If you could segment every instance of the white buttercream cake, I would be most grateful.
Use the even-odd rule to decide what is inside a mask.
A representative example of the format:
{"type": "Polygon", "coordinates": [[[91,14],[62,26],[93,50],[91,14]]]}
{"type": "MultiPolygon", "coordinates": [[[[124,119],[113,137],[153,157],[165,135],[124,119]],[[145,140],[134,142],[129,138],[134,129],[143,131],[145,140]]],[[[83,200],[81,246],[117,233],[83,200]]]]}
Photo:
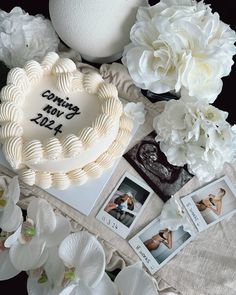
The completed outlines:
{"type": "Polygon", "coordinates": [[[24,68],[15,68],[9,71],[6,85],[1,91],[0,120],[0,137],[4,154],[12,168],[16,170],[23,181],[30,185],[37,185],[43,188],[55,187],[59,189],[65,189],[72,184],[81,185],[91,178],[99,177],[103,171],[111,166],[116,158],[121,156],[130,138],[133,122],[124,115],[122,103],[118,97],[118,92],[115,86],[104,81],[98,72],[94,71],[84,74],[77,70],[75,63],[67,58],[61,58],[55,53],[49,53],[41,63],[34,61],[27,62],[24,68]]]}

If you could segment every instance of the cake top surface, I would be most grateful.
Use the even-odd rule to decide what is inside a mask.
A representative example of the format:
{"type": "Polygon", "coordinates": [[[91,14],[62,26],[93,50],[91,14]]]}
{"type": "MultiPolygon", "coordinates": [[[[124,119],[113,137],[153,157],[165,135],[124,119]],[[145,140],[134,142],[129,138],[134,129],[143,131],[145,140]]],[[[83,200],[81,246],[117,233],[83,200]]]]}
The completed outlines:
{"type": "Polygon", "coordinates": [[[73,61],[67,58],[60,58],[56,53],[50,52],[44,59],[41,64],[35,61],[31,61],[27,62],[24,68],[14,68],[8,73],[7,84],[1,91],[0,120],[2,126],[0,132],[0,139],[7,142],[4,148],[6,154],[11,154],[14,160],[11,164],[16,170],[20,163],[22,158],[36,161],[41,157],[51,153],[55,150],[55,146],[60,150],[63,155],[75,156],[81,148],[85,149],[100,137],[109,132],[114,123],[121,116],[122,110],[122,105],[118,97],[118,93],[116,87],[110,83],[106,83],[96,71],[85,74],[78,71],[73,61]],[[15,160],[19,157],[19,161],[15,160]]]}
{"type": "Polygon", "coordinates": [[[95,117],[102,113],[102,104],[96,94],[90,94],[85,91],[65,93],[58,90],[57,84],[57,78],[53,75],[47,75],[41,79],[39,83],[27,94],[24,102],[21,107],[24,111],[24,115],[21,122],[24,132],[23,136],[24,140],[31,140],[35,138],[35,134],[37,134],[37,139],[43,142],[52,136],[62,140],[67,134],[78,134],[83,129],[89,126],[91,127],[95,117]]]}

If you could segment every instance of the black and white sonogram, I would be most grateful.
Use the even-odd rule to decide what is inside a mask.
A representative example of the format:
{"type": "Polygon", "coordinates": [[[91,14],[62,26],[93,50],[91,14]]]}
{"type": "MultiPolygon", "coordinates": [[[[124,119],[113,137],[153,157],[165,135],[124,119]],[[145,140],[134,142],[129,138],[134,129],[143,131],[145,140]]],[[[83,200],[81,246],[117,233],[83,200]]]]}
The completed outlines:
{"type": "Polygon", "coordinates": [[[134,168],[156,193],[157,195],[161,197],[163,201],[167,201],[171,195],[175,194],[180,188],[192,178],[192,175],[187,171],[186,167],[181,167],[175,166],[169,163],[165,155],[160,149],[159,144],[155,140],[156,133],[153,131],[145,137],[125,154],[124,153],[124,157],[134,168]]]}

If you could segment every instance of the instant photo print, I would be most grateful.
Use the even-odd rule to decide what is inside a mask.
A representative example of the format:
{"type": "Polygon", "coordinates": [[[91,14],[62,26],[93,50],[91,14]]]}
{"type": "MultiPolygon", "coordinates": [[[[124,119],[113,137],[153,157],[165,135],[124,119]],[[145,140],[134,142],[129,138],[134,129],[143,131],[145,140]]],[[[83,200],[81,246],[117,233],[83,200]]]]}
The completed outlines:
{"type": "Polygon", "coordinates": [[[131,239],[130,238],[129,242],[131,246],[137,254],[152,275],[157,271],[164,265],[172,258],[184,247],[191,241],[192,237],[189,233],[183,230],[183,227],[181,227],[175,231],[171,231],[167,228],[163,228],[160,223],[160,218],[158,217],[131,239]]]}
{"type": "Polygon", "coordinates": [[[127,237],[134,225],[136,221],[139,217],[153,192],[151,188],[143,182],[138,179],[130,174],[129,173],[125,173],[120,180],[109,196],[107,200],[97,215],[96,218],[113,231],[125,239],[127,237]]]}
{"type": "Polygon", "coordinates": [[[184,206],[196,227],[199,232],[200,232],[217,223],[233,213],[236,212],[236,191],[228,177],[224,176],[199,189],[186,196],[181,198],[181,200],[184,206]]]}

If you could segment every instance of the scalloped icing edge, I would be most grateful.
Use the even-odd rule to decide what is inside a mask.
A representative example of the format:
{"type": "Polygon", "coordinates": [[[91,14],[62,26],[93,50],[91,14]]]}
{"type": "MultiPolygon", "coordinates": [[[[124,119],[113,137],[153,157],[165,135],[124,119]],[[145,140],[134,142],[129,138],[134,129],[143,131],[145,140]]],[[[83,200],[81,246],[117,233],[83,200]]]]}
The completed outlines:
{"type": "Polygon", "coordinates": [[[116,138],[111,144],[107,150],[98,157],[95,161],[91,162],[82,168],[75,169],[67,172],[52,173],[44,171],[39,171],[33,170],[29,168],[25,168],[18,171],[19,177],[22,181],[29,185],[37,185],[44,189],[47,189],[51,187],[54,187],[61,190],[67,189],[71,185],[82,185],[90,179],[98,178],[105,170],[112,166],[116,158],[120,157],[124,151],[130,140],[132,132],[133,124],[132,120],[130,119],[123,113],[120,119],[122,123],[120,127],[116,138]]]}
{"type": "MultiPolygon", "coordinates": [[[[85,149],[93,144],[96,144],[96,137],[92,138],[91,134],[99,133],[99,136],[105,136],[110,130],[104,120],[97,120],[102,115],[109,115],[113,121],[118,120],[124,109],[119,108],[119,113],[117,116],[116,108],[119,104],[118,92],[116,88],[113,84],[105,82],[100,75],[96,71],[92,71],[87,74],[83,74],[76,69],[76,66],[72,60],[67,58],[60,58],[58,54],[54,52],[49,52],[40,64],[34,61],[28,61],[23,68],[14,68],[9,72],[7,80],[8,82],[1,93],[3,97],[0,107],[2,111],[0,115],[0,123],[4,122],[4,124],[14,122],[20,124],[22,117],[22,111],[21,107],[25,98],[25,92],[29,93],[30,89],[41,80],[42,76],[51,74],[57,76],[57,84],[60,89],[75,91],[84,91],[95,94],[102,103],[101,107],[102,111],[94,121],[91,127],[87,127],[81,130],[79,136],[73,135],[80,143],[80,149],[85,149]],[[22,95],[17,99],[19,94],[22,95]]],[[[11,146],[8,145],[4,152],[6,157],[13,167],[19,167],[19,165],[27,165],[27,160],[31,163],[37,163],[42,160],[51,159],[54,148],[49,144],[55,137],[50,137],[44,144],[38,140],[34,139],[23,143],[21,158],[23,162],[14,163],[15,159],[11,158],[11,154],[18,152],[20,148],[15,143],[11,146]]],[[[57,145],[57,157],[75,157],[79,154],[75,148],[79,145],[75,142],[76,147],[71,144],[67,147],[65,143],[65,139],[60,139],[57,145]]],[[[10,134],[6,139],[6,132],[0,132],[0,140],[4,141],[10,139],[10,134]]],[[[21,136],[23,142],[23,133],[21,136]]]]}

